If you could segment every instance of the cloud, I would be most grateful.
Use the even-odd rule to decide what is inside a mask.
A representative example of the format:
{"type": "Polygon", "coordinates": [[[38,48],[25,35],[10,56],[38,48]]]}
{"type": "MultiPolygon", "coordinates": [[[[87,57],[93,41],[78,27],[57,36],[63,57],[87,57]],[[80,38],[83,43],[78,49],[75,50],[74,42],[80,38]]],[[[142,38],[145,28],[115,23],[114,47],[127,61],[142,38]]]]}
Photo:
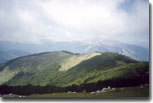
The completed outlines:
{"type": "Polygon", "coordinates": [[[149,39],[149,1],[145,0],[25,0],[15,0],[11,2],[8,0],[0,0],[0,30],[1,40],[8,40],[24,42],[31,42],[38,43],[42,40],[48,39],[54,41],[67,41],[82,40],[94,38],[99,38],[103,39],[105,38],[114,39],[122,42],[133,43],[143,45],[147,44],[149,39]]]}

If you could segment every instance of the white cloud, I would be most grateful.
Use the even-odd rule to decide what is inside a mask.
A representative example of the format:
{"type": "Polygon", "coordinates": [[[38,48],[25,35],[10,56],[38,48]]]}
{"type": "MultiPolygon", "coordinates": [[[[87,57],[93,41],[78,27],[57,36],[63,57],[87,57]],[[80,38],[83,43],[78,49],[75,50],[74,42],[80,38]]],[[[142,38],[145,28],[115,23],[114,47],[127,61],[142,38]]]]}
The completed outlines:
{"type": "Polygon", "coordinates": [[[115,3],[114,0],[98,0],[94,2],[92,1],[94,0],[79,2],[83,0],[53,0],[45,2],[39,2],[38,4],[42,9],[42,10],[48,18],[48,19],[53,20],[57,23],[62,26],[66,26],[66,27],[80,31],[90,30],[92,29],[96,30],[101,31],[102,28],[112,29],[116,28],[116,24],[118,24],[120,26],[124,25],[123,24],[123,19],[125,14],[121,12],[119,14],[117,10],[116,12],[117,6],[117,4],[121,2],[121,0],[115,0],[115,3]]]}
{"type": "Polygon", "coordinates": [[[12,35],[12,38],[8,38],[14,40],[35,42],[39,43],[43,39],[47,39],[55,41],[65,41],[82,40],[89,39],[95,37],[108,38],[130,43],[130,42],[135,43],[133,42],[139,43],[143,41],[140,39],[146,38],[145,42],[148,41],[147,38],[149,36],[148,32],[149,26],[149,3],[144,0],[132,0],[129,7],[126,9],[119,6],[124,3],[126,7],[127,0],[25,0],[27,1],[20,0],[16,0],[16,2],[12,4],[6,0],[2,8],[0,8],[0,29],[5,28],[1,26],[4,24],[6,28],[0,32],[3,36],[3,40],[7,39],[8,36],[12,35]],[[7,33],[1,33],[6,31],[6,29],[10,30],[11,35],[7,33]],[[2,17],[6,13],[8,17],[4,19],[2,17]],[[6,9],[7,4],[11,4],[11,7],[6,9]],[[11,28],[15,28],[14,31],[11,31],[11,28]],[[18,23],[16,24],[14,23],[14,19],[18,23]],[[6,24],[2,21],[6,21],[6,24]],[[7,20],[10,21],[11,22],[7,22],[7,20]]]}

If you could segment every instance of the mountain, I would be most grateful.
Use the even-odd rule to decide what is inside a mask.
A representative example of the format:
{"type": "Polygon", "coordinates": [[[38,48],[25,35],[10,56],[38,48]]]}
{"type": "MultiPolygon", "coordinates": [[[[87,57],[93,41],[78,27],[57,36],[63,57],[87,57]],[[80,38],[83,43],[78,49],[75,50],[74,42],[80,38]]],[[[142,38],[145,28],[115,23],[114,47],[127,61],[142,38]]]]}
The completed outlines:
{"type": "Polygon", "coordinates": [[[145,48],[135,45],[122,43],[117,41],[111,40],[106,40],[96,39],[93,39],[89,40],[83,42],[87,44],[87,48],[85,50],[89,52],[97,51],[108,52],[114,52],[128,56],[139,61],[149,61],[149,49],[145,48]]]}
{"type": "Polygon", "coordinates": [[[94,52],[82,54],[77,54],[65,51],[56,51],[52,52],[48,52],[31,55],[17,58],[9,61],[5,63],[0,66],[0,85],[5,84],[13,86],[18,85],[27,85],[27,84],[44,86],[49,85],[61,86],[62,87],[74,85],[78,85],[94,83],[110,81],[109,84],[113,81],[120,84],[119,80],[120,81],[126,82],[130,84],[129,82],[141,84],[149,82],[148,77],[149,79],[149,63],[147,62],[139,62],[132,59],[126,56],[116,53],[112,53],[108,52],[106,53],[98,52],[94,52]]]}
{"type": "Polygon", "coordinates": [[[22,56],[29,55],[30,53],[24,51],[18,50],[7,50],[9,51],[5,50],[0,50],[0,63],[3,63],[12,59],[22,56]]]}
{"type": "Polygon", "coordinates": [[[63,50],[68,51],[75,53],[88,53],[96,51],[103,52],[114,52],[128,56],[139,61],[149,61],[149,49],[134,45],[122,43],[116,41],[110,40],[106,40],[93,39],[89,40],[86,40],[82,42],[78,41],[70,42],[51,42],[47,41],[39,44],[25,43],[18,43],[5,41],[1,41],[0,44],[0,63],[5,62],[12,59],[17,58],[15,57],[25,56],[29,54],[33,54],[37,53],[55,51],[59,51],[63,50]],[[14,52],[18,51],[16,54],[12,53],[14,50],[14,52]],[[5,53],[3,52],[1,51],[5,51],[5,53]],[[21,54],[23,55],[20,55],[21,54]]]}

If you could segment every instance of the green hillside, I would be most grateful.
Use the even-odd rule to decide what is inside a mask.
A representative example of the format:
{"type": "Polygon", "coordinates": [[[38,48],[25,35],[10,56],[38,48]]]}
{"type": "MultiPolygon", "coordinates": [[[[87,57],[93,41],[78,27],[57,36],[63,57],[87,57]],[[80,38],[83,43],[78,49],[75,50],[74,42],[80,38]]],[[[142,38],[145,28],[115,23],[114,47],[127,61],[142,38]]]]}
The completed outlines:
{"type": "Polygon", "coordinates": [[[148,77],[149,79],[149,63],[147,62],[138,62],[126,56],[115,53],[107,53],[95,52],[84,54],[76,54],[64,51],[54,51],[56,52],[51,52],[36,54],[18,58],[10,61],[0,66],[0,84],[6,84],[11,86],[22,85],[27,85],[27,84],[44,86],[49,85],[59,86],[63,87],[75,85],[92,84],[97,83],[105,82],[109,82],[110,83],[114,81],[118,83],[122,81],[140,81],[136,83],[144,83],[149,82],[148,77]]]}

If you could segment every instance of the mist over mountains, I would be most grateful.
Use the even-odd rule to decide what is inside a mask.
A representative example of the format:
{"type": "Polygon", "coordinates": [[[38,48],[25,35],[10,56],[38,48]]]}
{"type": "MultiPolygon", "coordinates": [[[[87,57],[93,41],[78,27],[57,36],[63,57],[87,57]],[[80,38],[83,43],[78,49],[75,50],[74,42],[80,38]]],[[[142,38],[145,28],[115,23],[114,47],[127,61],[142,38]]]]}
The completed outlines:
{"type": "Polygon", "coordinates": [[[81,41],[65,42],[54,42],[46,41],[42,43],[38,44],[26,43],[21,43],[6,41],[1,41],[0,44],[0,63],[2,63],[15,58],[22,56],[24,56],[37,53],[55,51],[59,51],[63,50],[68,51],[75,53],[87,53],[96,51],[103,52],[114,52],[128,56],[136,60],[141,61],[148,61],[149,59],[149,48],[145,48],[140,46],[118,42],[113,40],[104,40],[96,39],[92,39],[90,40],[81,41]]]}

